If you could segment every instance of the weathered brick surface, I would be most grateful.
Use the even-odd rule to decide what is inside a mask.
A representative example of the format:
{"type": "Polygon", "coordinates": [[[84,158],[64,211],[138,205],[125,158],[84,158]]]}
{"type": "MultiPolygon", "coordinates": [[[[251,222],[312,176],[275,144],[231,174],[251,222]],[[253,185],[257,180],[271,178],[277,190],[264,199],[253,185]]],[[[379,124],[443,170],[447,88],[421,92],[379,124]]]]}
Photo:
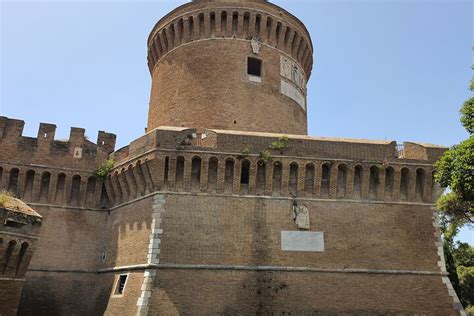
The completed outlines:
{"type": "Polygon", "coordinates": [[[257,57],[263,60],[262,84],[251,83],[247,78],[247,56],[252,56],[251,52],[250,41],[226,40],[216,40],[210,42],[206,41],[193,43],[192,45],[177,49],[164,57],[154,70],[151,94],[148,130],[161,126],[175,126],[255,131],[296,134],[307,134],[306,113],[297,103],[280,93],[280,53],[263,45],[260,53],[257,57]],[[255,111],[255,103],[260,108],[255,111]],[[190,54],[196,57],[190,59],[190,54]]]}
{"type": "Polygon", "coordinates": [[[452,300],[446,293],[446,289],[439,276],[396,276],[341,274],[282,272],[202,271],[165,270],[158,273],[159,278],[154,289],[152,298],[154,303],[150,312],[151,315],[271,315],[281,315],[285,314],[298,315],[458,315],[452,308],[452,300]]]}
{"type": "MultiPolygon", "coordinates": [[[[177,8],[157,23],[148,40],[148,63],[152,77],[148,133],[114,153],[115,135],[99,131],[96,145],[86,139],[84,129],[72,128],[69,141],[54,140],[55,125],[41,124],[36,138],[22,136],[24,121],[0,117],[0,188],[9,190],[35,207],[44,219],[39,241],[25,254],[28,262],[35,249],[19,304],[19,315],[179,315],[261,315],[276,314],[321,315],[454,315],[452,290],[445,276],[438,232],[433,224],[432,203],[441,192],[433,181],[434,163],[446,148],[426,144],[406,143],[402,151],[396,142],[308,137],[305,111],[294,101],[281,93],[281,79],[309,78],[313,62],[311,40],[303,24],[288,12],[264,0],[242,1],[197,0],[177,8]],[[324,233],[324,252],[290,252],[281,250],[280,231],[298,229],[292,218],[292,204],[296,201],[309,209],[310,231],[324,233]],[[246,64],[248,57],[259,57],[263,63],[261,83],[249,82],[246,64]],[[94,171],[110,157],[116,165],[105,179],[98,179],[94,171]],[[128,274],[128,279],[122,295],[114,295],[120,274],[128,274]],[[292,78],[286,77],[280,68],[285,57],[292,62],[292,78]],[[286,148],[272,151],[269,147],[283,136],[289,137],[286,148]],[[261,43],[258,54],[251,48],[252,39],[261,43]],[[289,271],[296,268],[305,268],[313,271],[289,271]],[[268,160],[261,154],[270,150],[268,160]],[[205,270],[192,265],[208,265],[205,270]]],[[[0,314],[14,315],[25,269],[19,269],[20,281],[9,275],[0,281],[0,314]]],[[[1,234],[0,257],[5,257],[7,239],[22,239],[7,227],[1,234]]],[[[31,226],[21,234],[38,234],[31,226]]],[[[6,272],[17,271],[9,261],[6,272]]]]}
{"type": "Polygon", "coordinates": [[[18,280],[6,279],[0,278],[0,314],[6,316],[12,316],[17,315],[17,310],[23,285],[24,285],[24,280],[18,280]]]}
{"type": "Polygon", "coordinates": [[[95,273],[35,272],[31,271],[27,273],[27,280],[24,287],[18,313],[20,315],[102,315],[107,305],[113,282],[113,275],[99,275],[95,273]]]}
{"type": "Polygon", "coordinates": [[[78,209],[63,209],[59,207],[50,207],[37,205],[37,209],[43,216],[43,226],[37,246],[37,249],[30,266],[31,269],[60,269],[81,270],[94,271],[100,263],[102,251],[107,248],[105,246],[104,236],[101,234],[108,220],[107,212],[101,211],[89,211],[78,209]]]}
{"type": "MultiPolygon", "coordinates": [[[[129,273],[125,290],[123,296],[117,295],[111,295],[109,299],[105,315],[136,315],[137,307],[137,301],[140,296],[141,292],[141,288],[143,283],[143,270],[138,272],[133,272],[129,273]]],[[[120,274],[115,274],[115,280],[116,281],[120,274]]],[[[117,283],[115,281],[114,285],[117,283]]]]}
{"type": "Polygon", "coordinates": [[[107,241],[106,245],[107,253],[107,260],[99,266],[105,268],[117,266],[121,266],[143,264],[147,262],[147,254],[151,228],[152,215],[151,202],[152,196],[129,205],[120,207],[111,212],[108,218],[104,234],[107,241]]]}
{"type": "Polygon", "coordinates": [[[325,251],[320,253],[311,252],[307,253],[281,251],[280,232],[284,230],[298,230],[291,216],[292,200],[276,200],[264,198],[212,197],[169,195],[166,200],[166,212],[164,213],[161,258],[162,263],[196,264],[263,265],[343,269],[415,270],[420,271],[439,271],[437,251],[432,220],[433,213],[429,206],[395,205],[356,203],[300,201],[309,208],[311,231],[324,231],[325,251]]]}
{"type": "MultiPolygon", "coordinates": [[[[152,86],[148,126],[148,131],[160,126],[186,126],[200,128],[211,128],[303,134],[307,134],[306,109],[301,107],[298,103],[280,93],[281,78],[280,73],[280,56],[284,56],[296,62],[304,73],[304,80],[308,80],[311,72],[312,64],[312,44],[308,32],[300,21],[284,10],[272,4],[261,1],[205,2],[194,1],[178,8],[160,20],[152,31],[148,43],[148,62],[152,76],[152,86]],[[255,57],[262,60],[261,83],[250,82],[247,75],[247,57],[255,57]],[[254,52],[251,46],[251,39],[257,39],[262,44],[259,52],[254,52]],[[254,108],[258,103],[258,111],[254,108]]],[[[302,98],[306,99],[306,84],[303,85],[302,98]]]]}
{"type": "Polygon", "coordinates": [[[456,315],[452,309],[452,303],[448,295],[443,295],[445,288],[440,277],[365,275],[314,273],[310,274],[293,272],[201,271],[166,270],[160,273],[161,276],[154,289],[152,297],[156,303],[151,308],[151,315],[258,315],[281,315],[285,314],[298,315],[412,315],[416,314],[437,315],[456,315]],[[182,285],[179,280],[186,280],[186,286],[182,285]]]}

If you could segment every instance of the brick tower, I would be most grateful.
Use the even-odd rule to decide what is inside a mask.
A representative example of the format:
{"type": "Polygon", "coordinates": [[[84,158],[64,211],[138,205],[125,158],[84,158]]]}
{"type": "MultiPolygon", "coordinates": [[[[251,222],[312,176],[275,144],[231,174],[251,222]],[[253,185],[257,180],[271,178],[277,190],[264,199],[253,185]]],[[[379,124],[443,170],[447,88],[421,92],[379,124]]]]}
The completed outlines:
{"type": "Polygon", "coordinates": [[[152,78],[152,85],[148,123],[148,131],[160,126],[188,126],[203,128],[295,134],[307,134],[306,103],[306,83],[310,76],[312,67],[312,43],[308,32],[303,23],[282,8],[262,0],[211,1],[197,0],[177,8],[160,20],[153,29],[148,40],[148,63],[152,78]]]}

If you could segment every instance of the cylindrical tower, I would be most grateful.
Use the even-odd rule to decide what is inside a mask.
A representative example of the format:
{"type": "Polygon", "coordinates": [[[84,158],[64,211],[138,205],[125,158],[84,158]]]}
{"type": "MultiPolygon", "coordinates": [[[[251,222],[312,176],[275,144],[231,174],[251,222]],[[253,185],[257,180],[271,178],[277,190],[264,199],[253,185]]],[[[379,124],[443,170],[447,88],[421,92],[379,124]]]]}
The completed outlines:
{"type": "Polygon", "coordinates": [[[282,8],[263,0],[197,0],[177,8],[164,17],[155,25],[148,39],[148,63],[152,78],[152,84],[148,122],[148,131],[160,126],[175,126],[295,134],[307,134],[307,122],[306,83],[310,76],[313,62],[311,38],[303,23],[282,8]]]}

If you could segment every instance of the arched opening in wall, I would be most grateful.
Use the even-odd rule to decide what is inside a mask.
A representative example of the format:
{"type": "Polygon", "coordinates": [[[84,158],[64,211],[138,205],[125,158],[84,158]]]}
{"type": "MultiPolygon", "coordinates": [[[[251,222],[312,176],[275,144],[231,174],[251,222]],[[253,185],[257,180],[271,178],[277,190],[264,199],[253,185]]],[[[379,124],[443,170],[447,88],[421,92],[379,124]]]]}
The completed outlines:
{"type": "Polygon", "coordinates": [[[227,193],[231,194],[233,191],[234,168],[234,160],[229,158],[225,162],[225,178],[224,176],[225,188],[224,186],[225,193],[227,193]]]}
{"type": "Polygon", "coordinates": [[[291,30],[291,28],[289,27],[287,27],[284,35],[284,43],[283,41],[284,45],[283,47],[285,50],[288,45],[289,38],[291,30]]]}
{"type": "Polygon", "coordinates": [[[362,186],[363,174],[363,170],[362,166],[358,165],[359,166],[355,166],[354,171],[354,177],[353,194],[353,198],[356,199],[361,199],[362,197],[362,186]]]}
{"type": "MultiPolygon", "coordinates": [[[[167,156],[165,157],[164,174],[164,190],[167,191],[169,186],[169,157],[167,156]]],[[[138,167],[138,164],[137,165],[138,167]]]]}
{"type": "Polygon", "coordinates": [[[176,182],[176,188],[178,191],[182,191],[183,190],[184,174],[184,168],[185,160],[183,156],[179,156],[177,157],[176,166],[176,179],[175,184],[176,182]]]}
{"type": "Polygon", "coordinates": [[[101,188],[100,205],[99,204],[100,209],[106,209],[110,207],[111,205],[109,197],[106,190],[105,183],[102,183],[101,188]]]}
{"type": "Polygon", "coordinates": [[[7,248],[2,259],[2,274],[6,274],[5,273],[7,270],[11,260],[11,258],[16,247],[17,243],[15,240],[11,240],[9,243],[7,248]]]}
{"type": "Polygon", "coordinates": [[[157,37],[155,41],[156,47],[160,55],[160,57],[165,53],[163,48],[161,42],[160,34],[158,32],[157,37]]]}
{"type": "Polygon", "coordinates": [[[329,164],[327,163],[326,163],[322,165],[321,180],[321,197],[324,198],[329,198],[330,184],[330,176],[331,168],[329,164]]]}
{"type": "Polygon", "coordinates": [[[42,173],[41,178],[40,188],[39,197],[39,201],[42,202],[48,202],[49,190],[51,175],[51,173],[46,171],[42,173]]]}
{"type": "Polygon", "coordinates": [[[237,35],[238,29],[238,12],[233,12],[232,17],[232,35],[235,37],[237,35]]]}
{"type": "Polygon", "coordinates": [[[249,12],[245,12],[243,18],[244,16],[243,25],[243,36],[245,39],[249,39],[251,38],[251,34],[249,34],[250,15],[250,13],[249,12]]]}
{"type": "MultiPolygon", "coordinates": [[[[142,165],[140,160],[138,161],[137,162],[134,171],[137,177],[137,181],[136,179],[137,185],[139,181],[140,185],[137,186],[137,190],[139,191],[141,197],[142,196],[146,194],[147,186],[143,170],[142,165]]],[[[166,168],[166,164],[165,162],[165,166],[166,168]]]]}
{"type": "Polygon", "coordinates": [[[263,161],[259,161],[257,164],[257,173],[256,178],[257,176],[256,183],[256,195],[264,195],[265,193],[266,173],[266,163],[263,161]]]}
{"type": "Polygon", "coordinates": [[[408,199],[408,194],[409,182],[410,172],[408,168],[405,168],[401,169],[400,191],[400,200],[405,201],[408,199]]]}
{"type": "Polygon", "coordinates": [[[92,177],[89,177],[87,181],[86,192],[86,205],[89,206],[95,206],[95,193],[97,181],[95,177],[91,176],[92,177]]]}
{"type": "Polygon", "coordinates": [[[172,24],[168,27],[168,31],[167,33],[169,37],[168,40],[168,49],[170,50],[174,48],[175,38],[175,31],[174,24],[172,24]]]}
{"type": "Polygon", "coordinates": [[[21,245],[21,246],[17,259],[16,264],[15,275],[17,275],[19,274],[20,268],[29,245],[27,242],[23,242],[21,245]]]}
{"type": "Polygon", "coordinates": [[[183,37],[184,25],[184,21],[182,18],[178,20],[177,26],[176,35],[178,39],[178,45],[182,44],[183,42],[183,37]]]}
{"type": "Polygon", "coordinates": [[[290,196],[295,197],[296,197],[298,193],[297,189],[298,177],[298,167],[297,163],[293,162],[290,164],[289,183],[289,190],[290,196]]]}
{"type": "Polygon", "coordinates": [[[26,172],[26,176],[25,183],[23,193],[23,199],[26,201],[31,202],[33,199],[33,189],[35,177],[36,174],[34,170],[29,170],[26,172]]]}
{"type": "Polygon", "coordinates": [[[60,173],[57,177],[57,181],[55,195],[55,203],[58,204],[62,203],[64,202],[65,190],[66,175],[64,173],[60,173]]]}
{"type": "Polygon", "coordinates": [[[167,33],[166,30],[163,30],[161,34],[161,38],[163,39],[163,46],[164,52],[167,52],[169,50],[169,46],[167,33]]]}
{"type": "Polygon", "coordinates": [[[306,197],[310,197],[313,196],[314,192],[315,169],[315,168],[314,164],[310,163],[306,165],[305,170],[305,188],[304,188],[306,197]]]}
{"type": "Polygon", "coordinates": [[[371,166],[370,169],[370,173],[369,192],[369,198],[372,199],[377,199],[377,189],[380,181],[379,174],[379,168],[376,166],[371,166]]]}
{"type": "Polygon", "coordinates": [[[260,33],[261,23],[261,16],[262,15],[258,14],[256,16],[255,24],[254,35],[257,37],[259,37],[260,33]]]}
{"type": "Polygon", "coordinates": [[[191,167],[191,191],[196,192],[200,191],[201,173],[202,159],[196,156],[192,158],[191,167]]]}
{"type": "Polygon", "coordinates": [[[348,168],[346,164],[342,164],[338,165],[337,185],[337,190],[336,194],[337,198],[344,198],[346,197],[347,177],[347,172],[348,168]]]}
{"type": "Polygon", "coordinates": [[[215,37],[216,25],[216,17],[214,12],[211,12],[210,15],[210,35],[213,37],[215,37]]]}
{"type": "Polygon", "coordinates": [[[301,63],[301,56],[304,51],[304,42],[305,41],[301,40],[298,48],[296,53],[296,57],[297,61],[301,63]]]}
{"type": "Polygon", "coordinates": [[[123,200],[123,193],[122,188],[120,184],[118,171],[115,171],[114,175],[112,177],[112,181],[114,185],[114,189],[115,187],[117,190],[115,193],[115,204],[118,204],[122,202],[123,200]]]}
{"type": "Polygon", "coordinates": [[[190,16],[189,19],[189,31],[190,41],[193,41],[195,37],[194,32],[195,32],[194,29],[194,20],[193,16],[190,16]]]}
{"type": "Polygon", "coordinates": [[[419,167],[416,171],[416,181],[415,196],[416,200],[420,202],[424,201],[424,192],[426,177],[426,173],[424,169],[420,168],[419,167]]]}
{"type": "Polygon", "coordinates": [[[281,195],[282,175],[282,163],[278,161],[277,161],[273,163],[273,170],[272,189],[272,196],[279,196],[281,195]]]}
{"type": "Polygon", "coordinates": [[[126,173],[126,178],[129,185],[130,191],[130,199],[135,198],[138,196],[138,186],[137,184],[133,165],[130,165],[127,169],[125,175],[126,173]]]}
{"type": "Polygon", "coordinates": [[[10,171],[9,180],[7,190],[16,196],[18,193],[18,187],[19,169],[17,168],[11,168],[10,171]]]}
{"type": "Polygon", "coordinates": [[[212,157],[209,159],[208,174],[208,191],[212,193],[216,193],[217,191],[217,184],[218,164],[218,160],[216,157],[212,157]]]}
{"type": "Polygon", "coordinates": [[[81,180],[81,176],[77,175],[74,175],[72,179],[71,191],[70,193],[69,204],[75,206],[79,206],[80,202],[80,196],[81,180]]]}
{"type": "Polygon", "coordinates": [[[299,41],[299,35],[296,31],[295,33],[292,41],[290,52],[290,53],[294,55],[297,47],[298,42],[299,43],[298,39],[299,41]]]}
{"type": "Polygon", "coordinates": [[[116,194],[115,189],[113,183],[112,184],[113,179],[111,174],[109,174],[103,184],[104,184],[104,189],[106,189],[107,195],[107,199],[111,200],[110,201],[110,202],[117,203],[117,197],[116,199],[117,192],[116,194]]]}
{"type": "Polygon", "coordinates": [[[270,40],[272,28],[273,21],[274,20],[270,17],[267,18],[266,30],[267,34],[266,35],[266,42],[268,43],[270,40]]]}
{"type": "Polygon", "coordinates": [[[227,34],[227,13],[226,11],[222,11],[221,14],[221,33],[222,37],[225,37],[227,34]]]}
{"type": "Polygon", "coordinates": [[[204,38],[205,36],[205,26],[204,15],[203,13],[199,13],[198,17],[199,23],[199,38],[204,38]]]}
{"type": "Polygon", "coordinates": [[[394,186],[394,175],[395,173],[393,168],[391,167],[387,167],[385,170],[385,195],[385,200],[387,200],[391,201],[392,199],[393,190],[394,186]]]}
{"type": "Polygon", "coordinates": [[[241,163],[240,183],[240,193],[243,194],[247,194],[249,193],[249,189],[250,169],[250,161],[246,159],[243,159],[241,163]]]}
{"type": "Polygon", "coordinates": [[[282,28],[282,24],[279,22],[278,21],[276,28],[276,36],[275,47],[279,47],[278,46],[280,42],[282,28]]]}
{"type": "Polygon", "coordinates": [[[126,174],[126,169],[124,168],[123,167],[118,175],[119,178],[120,176],[120,182],[122,185],[122,192],[125,194],[126,198],[130,199],[131,198],[131,194],[130,185],[128,182],[126,174]]]}

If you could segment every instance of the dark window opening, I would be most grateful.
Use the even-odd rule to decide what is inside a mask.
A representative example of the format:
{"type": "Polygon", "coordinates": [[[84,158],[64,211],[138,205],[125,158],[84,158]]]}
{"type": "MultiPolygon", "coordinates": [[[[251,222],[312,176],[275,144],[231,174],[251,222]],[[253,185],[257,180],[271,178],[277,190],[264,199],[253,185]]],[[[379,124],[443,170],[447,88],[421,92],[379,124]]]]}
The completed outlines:
{"type": "Polygon", "coordinates": [[[247,160],[242,161],[241,174],[240,183],[243,184],[249,184],[249,176],[250,162],[247,160]]]}
{"type": "Polygon", "coordinates": [[[20,228],[24,226],[26,224],[24,223],[12,220],[7,219],[4,221],[4,225],[8,227],[16,228],[20,228]]]}
{"type": "Polygon", "coordinates": [[[124,291],[125,286],[128,275],[120,275],[117,284],[115,294],[118,295],[122,295],[124,291]]]}
{"type": "Polygon", "coordinates": [[[261,75],[262,61],[258,59],[248,57],[248,74],[251,75],[261,77],[261,75]]]}

